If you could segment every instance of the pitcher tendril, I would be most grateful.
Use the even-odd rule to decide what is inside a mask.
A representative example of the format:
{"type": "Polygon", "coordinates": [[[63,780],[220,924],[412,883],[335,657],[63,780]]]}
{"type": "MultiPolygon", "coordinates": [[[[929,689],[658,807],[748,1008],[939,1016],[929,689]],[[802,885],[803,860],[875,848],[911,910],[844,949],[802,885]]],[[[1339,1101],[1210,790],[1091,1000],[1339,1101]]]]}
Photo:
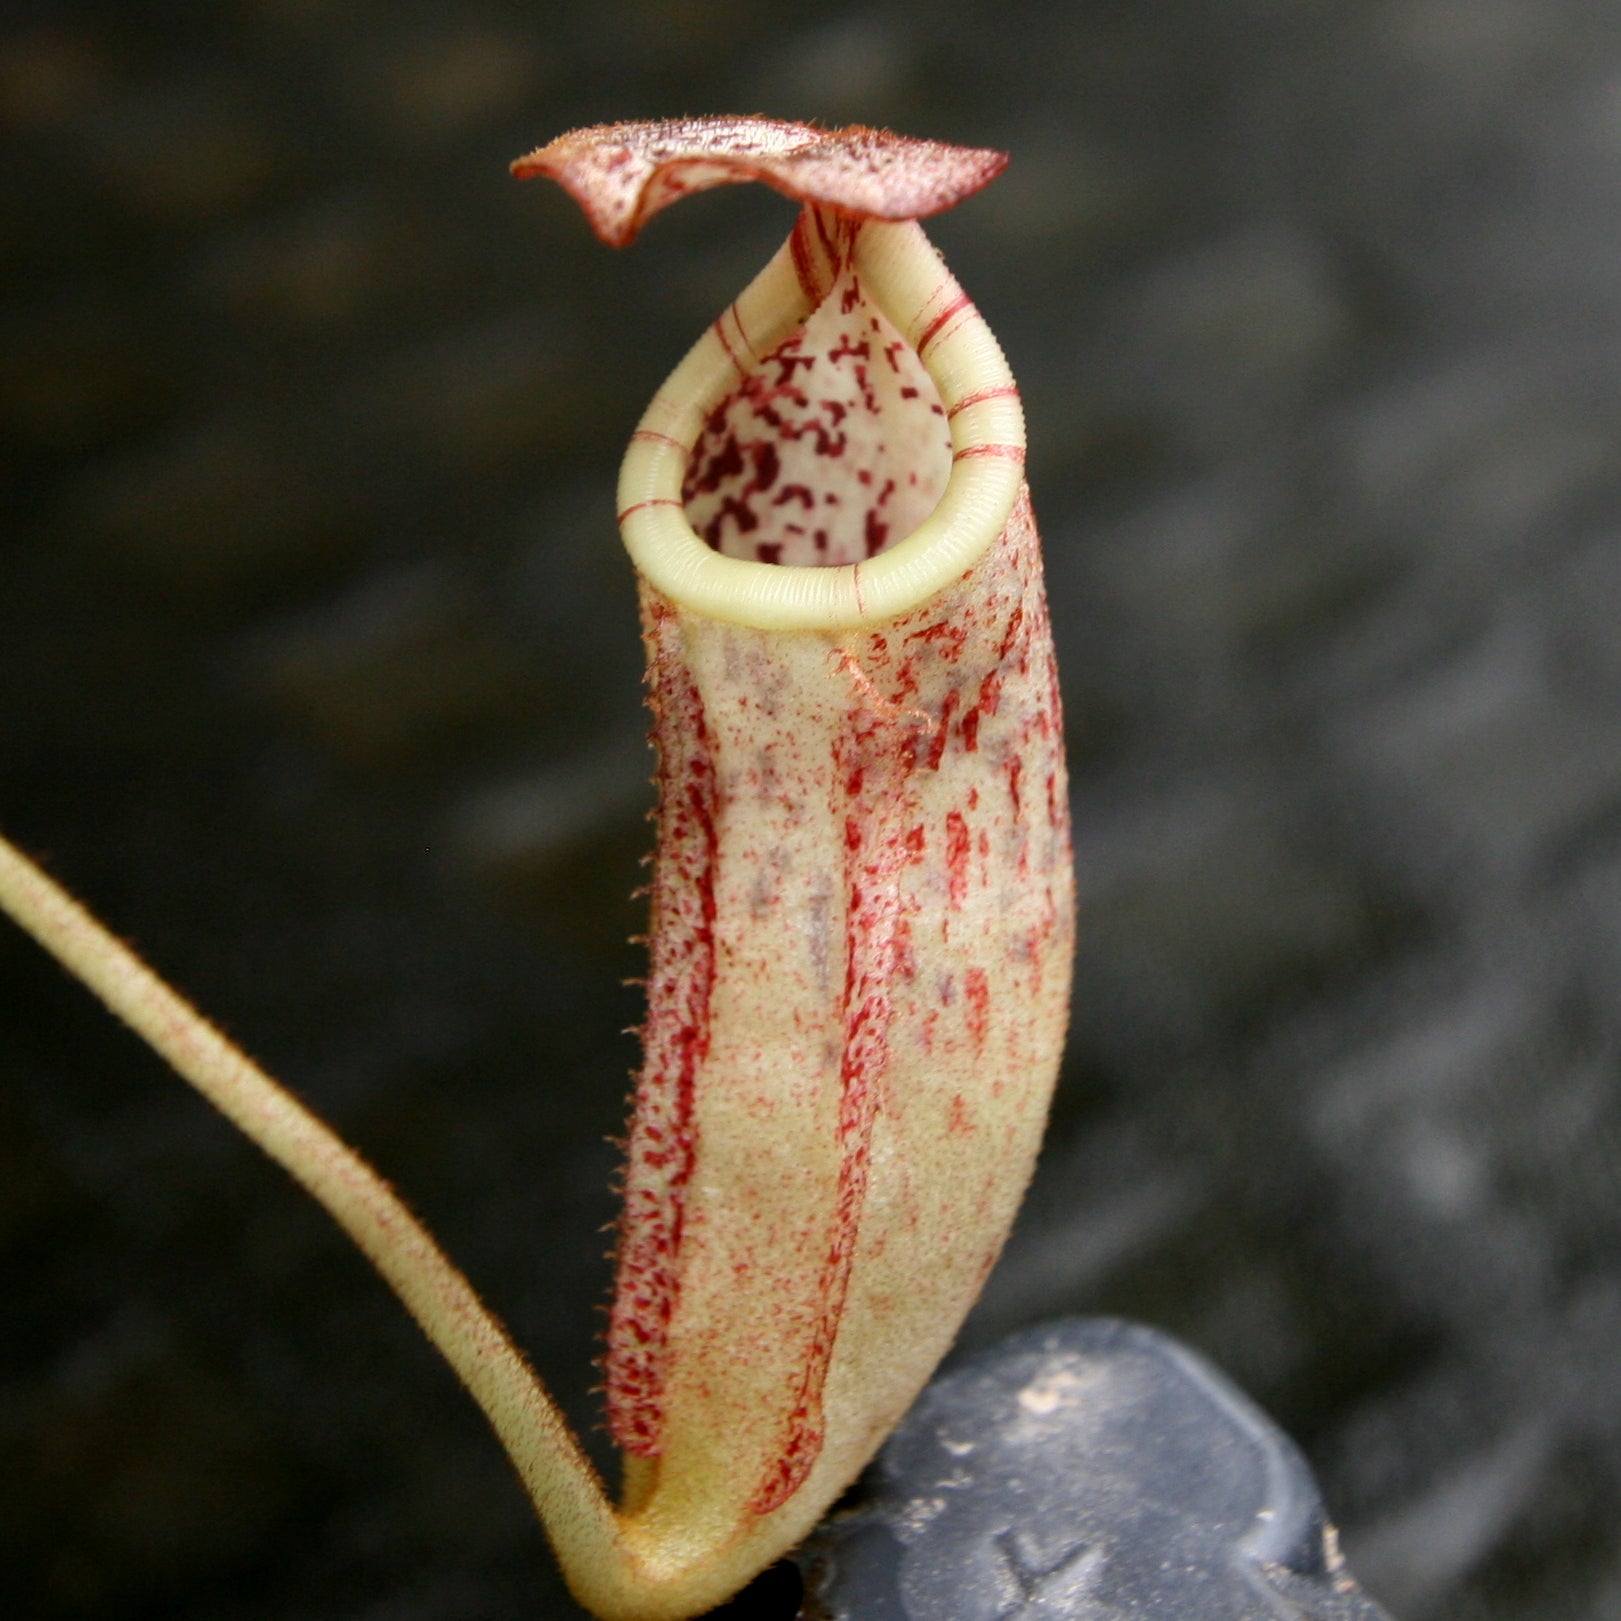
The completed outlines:
{"type": "Polygon", "coordinates": [[[788,242],[676,367],[632,436],[619,483],[619,524],[638,576],[659,804],[643,1056],[631,1122],[606,1361],[608,1426],[625,1459],[620,1502],[612,1507],[548,1394],[475,1293],[381,1179],[17,851],[0,841],[0,905],[321,1202],[372,1260],[479,1402],[520,1472],[575,1595],[604,1621],[680,1621],[722,1601],[804,1536],[866,1463],[943,1356],[1002,1246],[1038,1150],[1066,1020],[1074,915],[1061,717],[1017,390],[996,341],[915,222],[966,198],[1002,170],[1003,156],[874,132],[742,118],[618,124],[567,134],[512,166],[563,184],[605,242],[626,245],[653,214],[689,191],[758,179],[804,204],[788,242]]]}

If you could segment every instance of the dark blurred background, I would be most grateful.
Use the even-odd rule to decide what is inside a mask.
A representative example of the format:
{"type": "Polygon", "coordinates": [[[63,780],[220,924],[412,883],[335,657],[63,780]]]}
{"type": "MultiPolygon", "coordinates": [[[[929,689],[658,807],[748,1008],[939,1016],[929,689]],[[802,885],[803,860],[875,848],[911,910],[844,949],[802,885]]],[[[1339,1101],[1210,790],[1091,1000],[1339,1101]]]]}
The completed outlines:
{"type": "MultiPolygon", "coordinates": [[[[1304,1444],[1365,1582],[1405,1621],[1599,1621],[1621,1603],[1621,14],[1609,0],[1126,0],[981,6],[311,0],[11,4],[0,23],[0,424],[0,827],[37,854],[396,1180],[588,1425],[614,1151],[634,1045],[638,859],[650,842],[632,582],[611,523],[617,454],[656,383],[788,231],[793,206],[750,187],[684,204],[624,256],[598,246],[563,195],[508,180],[507,160],[572,124],[722,109],[866,123],[1012,151],[1008,175],[933,233],[1005,344],[1025,390],[1068,708],[1083,913],[1072,1047],[1032,1201],[965,1342],[1069,1310],[1119,1312],[1172,1330],[1215,1358],[1304,1444]]],[[[23,1617],[435,1620],[571,1614],[527,1506],[477,1413],[328,1221],[12,930],[0,944],[0,1612],[23,1617]]]]}

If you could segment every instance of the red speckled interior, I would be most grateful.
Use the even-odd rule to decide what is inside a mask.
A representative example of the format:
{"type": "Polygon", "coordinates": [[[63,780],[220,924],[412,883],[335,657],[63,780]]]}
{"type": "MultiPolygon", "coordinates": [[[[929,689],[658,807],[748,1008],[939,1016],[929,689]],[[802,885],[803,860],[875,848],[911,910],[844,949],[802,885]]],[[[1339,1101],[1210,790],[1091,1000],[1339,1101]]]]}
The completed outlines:
{"type": "Polygon", "coordinates": [[[694,449],[682,495],[690,524],[707,543],[726,555],[754,561],[804,566],[853,564],[872,557],[910,534],[937,505],[952,469],[951,445],[941,398],[916,353],[867,295],[852,267],[846,262],[830,291],[802,328],[757,362],[750,360],[740,386],[711,413],[694,449]]]}

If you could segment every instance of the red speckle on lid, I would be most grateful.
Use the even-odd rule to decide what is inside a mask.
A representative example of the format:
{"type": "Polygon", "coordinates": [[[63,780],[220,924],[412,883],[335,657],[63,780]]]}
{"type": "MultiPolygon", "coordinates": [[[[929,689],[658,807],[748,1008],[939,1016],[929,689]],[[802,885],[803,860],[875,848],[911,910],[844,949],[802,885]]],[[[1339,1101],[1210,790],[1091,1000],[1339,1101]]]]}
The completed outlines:
{"type": "Polygon", "coordinates": [[[561,184],[578,201],[599,237],[614,246],[627,245],[652,215],[687,192],[756,179],[803,202],[824,204],[856,218],[906,219],[927,217],[954,205],[992,180],[1007,165],[1005,154],[910,138],[857,125],[834,130],[758,117],[709,117],[599,125],[570,132],[512,163],[517,178],[544,176],[561,184]]]}

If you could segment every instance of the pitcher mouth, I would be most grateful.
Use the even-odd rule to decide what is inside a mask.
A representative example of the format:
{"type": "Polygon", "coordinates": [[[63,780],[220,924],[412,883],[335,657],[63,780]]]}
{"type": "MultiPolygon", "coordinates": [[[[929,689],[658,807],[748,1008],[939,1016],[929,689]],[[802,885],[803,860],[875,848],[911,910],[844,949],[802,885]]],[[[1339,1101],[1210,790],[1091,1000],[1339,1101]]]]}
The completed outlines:
{"type": "Polygon", "coordinates": [[[919,606],[969,570],[1003,530],[1023,481],[1025,425],[1016,386],[995,338],[915,222],[846,221],[852,268],[865,294],[915,353],[939,397],[949,439],[950,470],[937,504],[906,536],[864,560],[833,566],[751,560],[718,551],[696,532],[689,516],[685,490],[695,449],[715,409],[736,392],[752,358],[766,356],[803,326],[829,291],[808,272],[798,231],[720,319],[706,331],[652,400],[624,457],[618,488],[619,523],[631,559],[648,583],[678,605],[711,618],[760,629],[842,631],[890,619],[919,606]]]}

